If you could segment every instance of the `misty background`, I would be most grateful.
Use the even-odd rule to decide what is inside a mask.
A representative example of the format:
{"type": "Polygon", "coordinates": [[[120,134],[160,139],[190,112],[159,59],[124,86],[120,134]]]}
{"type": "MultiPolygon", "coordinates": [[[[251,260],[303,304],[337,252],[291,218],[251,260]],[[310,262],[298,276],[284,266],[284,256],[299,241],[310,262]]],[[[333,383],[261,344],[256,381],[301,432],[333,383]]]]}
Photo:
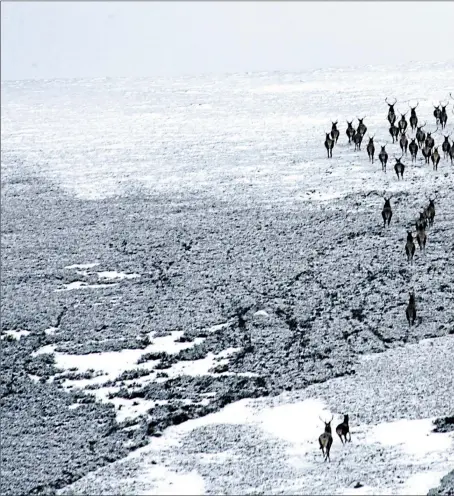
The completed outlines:
{"type": "Polygon", "coordinates": [[[391,65],[413,61],[428,62],[445,62],[453,60],[454,32],[452,21],[454,17],[454,3],[450,2],[391,2],[47,2],[1,2],[1,80],[89,77],[132,77],[194,75],[202,73],[217,73],[282,70],[295,71],[342,66],[391,65]]]}

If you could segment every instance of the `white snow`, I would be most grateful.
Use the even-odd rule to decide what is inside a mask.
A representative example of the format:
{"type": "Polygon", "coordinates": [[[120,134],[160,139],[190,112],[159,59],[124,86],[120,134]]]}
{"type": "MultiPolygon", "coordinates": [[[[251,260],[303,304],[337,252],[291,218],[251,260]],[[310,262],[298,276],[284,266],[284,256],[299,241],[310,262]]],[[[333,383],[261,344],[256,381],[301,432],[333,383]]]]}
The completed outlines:
{"type": "Polygon", "coordinates": [[[101,272],[97,272],[98,277],[101,279],[106,279],[111,280],[118,279],[122,280],[123,279],[131,279],[140,277],[140,274],[134,273],[126,274],[128,273],[113,271],[105,271],[101,272]]]}
{"type": "Polygon", "coordinates": [[[66,269],[87,269],[92,268],[99,265],[99,263],[86,263],[84,264],[76,264],[70,265],[63,267],[66,269]]]}
{"type": "Polygon", "coordinates": [[[54,290],[57,292],[74,290],[81,289],[92,288],[94,289],[112,287],[117,286],[117,283],[109,284],[89,284],[85,282],[81,281],[73,281],[73,282],[66,284],[62,285],[65,287],[58,289],[54,290]]]}
{"type": "Polygon", "coordinates": [[[431,433],[433,415],[447,415],[450,411],[449,400],[454,378],[447,373],[447,364],[439,358],[454,350],[452,337],[429,340],[365,357],[360,363],[355,375],[338,378],[298,391],[286,392],[275,398],[245,399],[226,406],[221,411],[166,429],[161,437],[130,455],[93,475],[88,475],[68,488],[76,493],[98,492],[99,488],[109,487],[125,494],[159,494],[169,486],[173,476],[165,471],[164,482],[157,476],[162,468],[184,474],[195,474],[202,494],[247,494],[252,491],[269,494],[426,494],[429,488],[437,486],[442,476],[451,469],[454,456],[454,433],[431,433]],[[345,410],[344,400],[350,405],[352,442],[342,446],[335,433],[330,463],[323,463],[317,440],[324,426],[319,416],[327,421],[334,413],[333,428],[342,421],[342,414],[345,410]],[[385,381],[396,373],[395,366],[407,378],[406,401],[410,403],[417,400],[422,414],[432,413],[424,418],[407,419],[399,417],[402,407],[402,394],[370,395],[371,385],[385,381]],[[219,427],[241,425],[241,434],[234,445],[229,444],[227,450],[205,453],[203,443],[208,428],[208,439],[216,439],[219,427]],[[445,395],[436,409],[429,398],[421,397],[419,389],[413,387],[418,376],[423,390],[430,390],[434,384],[445,395]],[[241,472],[241,476],[229,478],[228,492],[220,483],[226,479],[223,467],[228,467],[232,474],[241,472]],[[394,412],[394,420],[379,420],[389,412],[394,412]],[[362,422],[372,411],[375,422],[362,422]],[[128,484],[118,477],[118,473],[127,474],[128,484]],[[158,466],[151,464],[151,460],[159,460],[158,466]],[[357,481],[363,487],[353,489],[357,481]],[[143,476],[151,473],[150,480],[143,476]],[[417,359],[419,367],[412,365],[417,359]],[[198,451],[191,446],[199,446],[198,451]]]}
{"type": "Polygon", "coordinates": [[[26,330],[7,330],[2,332],[4,334],[1,338],[1,339],[5,339],[6,335],[13,337],[15,340],[19,340],[23,337],[27,337],[30,333],[30,331],[26,330]]]}

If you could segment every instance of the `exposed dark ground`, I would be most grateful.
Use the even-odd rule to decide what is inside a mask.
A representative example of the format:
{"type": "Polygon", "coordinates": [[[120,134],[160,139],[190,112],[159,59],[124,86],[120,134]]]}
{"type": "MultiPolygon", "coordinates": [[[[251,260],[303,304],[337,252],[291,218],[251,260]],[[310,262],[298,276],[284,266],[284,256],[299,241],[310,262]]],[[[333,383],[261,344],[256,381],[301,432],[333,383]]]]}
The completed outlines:
{"type": "MultiPolygon", "coordinates": [[[[271,395],[354,371],[355,357],[360,353],[376,352],[398,344],[454,333],[454,296],[452,286],[453,210],[446,208],[453,192],[443,191],[438,201],[440,205],[425,257],[417,254],[413,271],[404,261],[404,228],[394,226],[386,233],[378,226],[376,206],[353,197],[327,204],[302,204],[263,203],[243,197],[231,202],[204,194],[171,195],[144,194],[93,201],[75,200],[32,174],[2,173],[2,330],[27,329],[31,334],[18,340],[2,339],[1,410],[2,455],[1,494],[49,494],[97,468],[123,456],[169,425],[211,412],[242,397],[271,395]],[[184,329],[186,338],[207,337],[203,343],[174,356],[160,355],[163,370],[176,361],[191,360],[232,347],[244,348],[227,365],[230,372],[255,372],[258,376],[180,377],[135,388],[123,388],[117,395],[172,400],[150,412],[153,420],[143,419],[137,429],[126,430],[115,422],[114,406],[97,403],[85,393],[66,393],[57,382],[45,382],[56,373],[51,355],[30,355],[44,345],[57,344],[57,351],[79,354],[144,347],[149,331],[165,332],[184,329]],[[81,279],[67,274],[66,264],[100,262],[99,270],[119,270],[139,273],[141,277],[104,289],[55,292],[62,284],[81,279]],[[409,288],[414,286],[420,310],[421,323],[409,331],[404,314],[409,288]],[[207,391],[216,393],[210,405],[183,405],[178,399],[200,400],[207,391]],[[53,336],[43,331],[55,325],[63,307],[68,308],[53,336]],[[207,336],[207,327],[229,321],[228,326],[207,336]],[[270,317],[265,320],[252,317],[253,312],[264,308],[270,317]],[[75,394],[83,405],[71,411],[75,394]],[[41,377],[37,384],[27,374],[41,377]],[[402,249],[396,252],[396,241],[402,249]]],[[[418,197],[399,195],[395,201],[396,208],[417,211],[418,197]]],[[[433,494],[451,494],[452,474],[443,481],[448,491],[433,494]]]]}

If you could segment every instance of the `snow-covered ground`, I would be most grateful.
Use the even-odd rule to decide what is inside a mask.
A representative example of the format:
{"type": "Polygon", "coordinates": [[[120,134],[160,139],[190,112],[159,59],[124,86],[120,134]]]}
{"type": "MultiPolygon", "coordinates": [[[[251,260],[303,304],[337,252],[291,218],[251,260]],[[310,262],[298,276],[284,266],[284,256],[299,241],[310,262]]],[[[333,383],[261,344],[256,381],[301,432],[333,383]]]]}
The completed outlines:
{"type": "MultiPolygon", "coordinates": [[[[73,485],[76,490],[173,493],[275,492],[401,493],[428,490],[454,465],[450,434],[429,434],[432,417],[452,414],[452,375],[446,365],[453,357],[452,338],[445,337],[370,356],[372,352],[453,333],[454,166],[443,157],[436,172],[420,156],[413,166],[407,156],[404,181],[396,180],[393,156],[401,156],[398,144],[388,144],[388,173],[383,173],[377,158],[380,144],[390,143],[384,97],[397,98],[396,111],[404,113],[412,102],[428,131],[436,131],[432,104],[447,99],[454,80],[454,62],[397,67],[353,68],[296,73],[214,75],[171,79],[120,79],[2,82],[2,321],[2,345],[9,346],[7,366],[18,385],[20,376],[34,387],[20,387],[24,409],[38,384],[58,392],[64,411],[93,427],[90,439],[81,428],[75,468],[58,451],[66,441],[55,442],[52,469],[72,476],[51,475],[61,486],[105,462],[104,454],[85,466],[85,460],[98,451],[85,452],[87,443],[106,439],[95,421],[114,405],[113,420],[138,422],[120,428],[157,433],[175,408],[224,404],[243,395],[269,394],[322,382],[275,398],[235,402],[216,413],[169,428],[149,446],[73,485]],[[332,412],[340,422],[342,413],[350,412],[354,441],[343,449],[336,438],[330,464],[323,464],[315,441],[322,427],[317,417],[332,412]],[[406,263],[404,252],[405,235],[429,197],[437,195],[435,224],[429,231],[426,253],[417,251],[413,267],[406,263]],[[345,137],[346,121],[366,116],[367,135],[375,135],[376,161],[370,164],[364,148],[356,153],[345,137]],[[371,191],[394,193],[391,228],[382,230],[380,196],[365,196],[371,191]],[[416,289],[419,324],[409,330],[404,314],[409,289],[416,289]],[[332,121],[339,121],[340,139],[328,161],[323,143],[332,121]],[[85,403],[77,391],[93,393],[100,404],[85,403]],[[250,307],[241,328],[235,310],[250,307]],[[356,375],[323,381],[356,369],[356,375]],[[19,356],[25,370],[16,370],[19,356]]],[[[9,458],[17,457],[15,468],[29,455],[27,474],[10,471],[14,488],[26,478],[29,489],[43,486],[48,469],[34,469],[34,458],[41,448],[15,451],[17,433],[29,426],[11,427],[9,458]]],[[[447,130],[434,132],[436,144],[453,131],[454,116],[449,112],[447,130]]],[[[40,426],[45,436],[52,420],[43,413],[40,426]]],[[[40,390],[35,399],[45,412],[46,394],[40,390]]],[[[190,411],[194,416],[203,415],[203,409],[190,411]]]]}
{"type": "Polygon", "coordinates": [[[454,464],[454,433],[433,433],[433,417],[452,413],[454,406],[454,377],[449,359],[454,353],[454,341],[451,336],[424,341],[380,354],[363,356],[355,375],[332,380],[309,387],[305,390],[285,393],[277,397],[252,400],[246,399],[227,406],[219,412],[169,428],[162,436],[122,460],[88,475],[59,494],[215,494],[422,494],[436,486],[454,464]],[[331,454],[331,463],[323,462],[317,439],[324,427],[319,417],[327,419],[334,415],[333,428],[342,421],[343,413],[350,413],[352,441],[343,446],[335,433],[331,454]]]}

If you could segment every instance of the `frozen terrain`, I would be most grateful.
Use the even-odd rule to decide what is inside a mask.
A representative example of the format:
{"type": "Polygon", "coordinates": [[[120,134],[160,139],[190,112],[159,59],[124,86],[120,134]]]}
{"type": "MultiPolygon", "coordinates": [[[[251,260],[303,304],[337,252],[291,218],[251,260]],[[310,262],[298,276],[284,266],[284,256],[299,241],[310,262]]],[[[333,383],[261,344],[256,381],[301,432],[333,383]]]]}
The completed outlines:
{"type": "MultiPolygon", "coordinates": [[[[346,120],[362,116],[377,145],[389,141],[385,97],[396,97],[398,111],[407,112],[409,103],[420,101],[417,113],[430,132],[436,129],[432,103],[447,99],[454,80],[453,63],[281,73],[219,75],[173,79],[115,79],[2,82],[2,302],[2,375],[1,380],[2,494],[108,491],[172,493],[192,487],[194,492],[282,493],[348,491],[358,481],[361,485],[352,494],[416,491],[423,495],[454,467],[452,434],[431,433],[433,418],[454,415],[452,374],[454,321],[454,209],[453,166],[443,156],[436,172],[420,156],[413,167],[407,157],[404,181],[396,180],[392,157],[401,155],[398,145],[389,144],[388,173],[368,161],[365,147],[356,153],[345,137],[346,120]],[[353,440],[343,451],[335,440],[331,465],[323,464],[315,443],[320,430],[319,412],[352,415],[353,440]],[[405,235],[429,197],[436,196],[436,214],[424,254],[418,250],[412,267],[405,261],[405,235]],[[394,193],[391,227],[382,229],[382,199],[369,191],[394,193]],[[340,138],[329,161],[322,143],[334,120],[339,120],[340,138]],[[410,329],[404,317],[410,289],[416,292],[418,324],[410,329]],[[298,430],[298,417],[307,421],[306,429],[298,430]],[[125,470],[121,488],[115,470],[125,470]],[[323,476],[327,469],[333,475],[329,486],[323,476]],[[334,473],[340,462],[349,470],[334,473]],[[208,473],[219,473],[219,485],[208,473]]],[[[446,135],[454,131],[450,105],[446,135]]],[[[443,140],[439,131],[434,134],[437,146],[443,140]]]]}

